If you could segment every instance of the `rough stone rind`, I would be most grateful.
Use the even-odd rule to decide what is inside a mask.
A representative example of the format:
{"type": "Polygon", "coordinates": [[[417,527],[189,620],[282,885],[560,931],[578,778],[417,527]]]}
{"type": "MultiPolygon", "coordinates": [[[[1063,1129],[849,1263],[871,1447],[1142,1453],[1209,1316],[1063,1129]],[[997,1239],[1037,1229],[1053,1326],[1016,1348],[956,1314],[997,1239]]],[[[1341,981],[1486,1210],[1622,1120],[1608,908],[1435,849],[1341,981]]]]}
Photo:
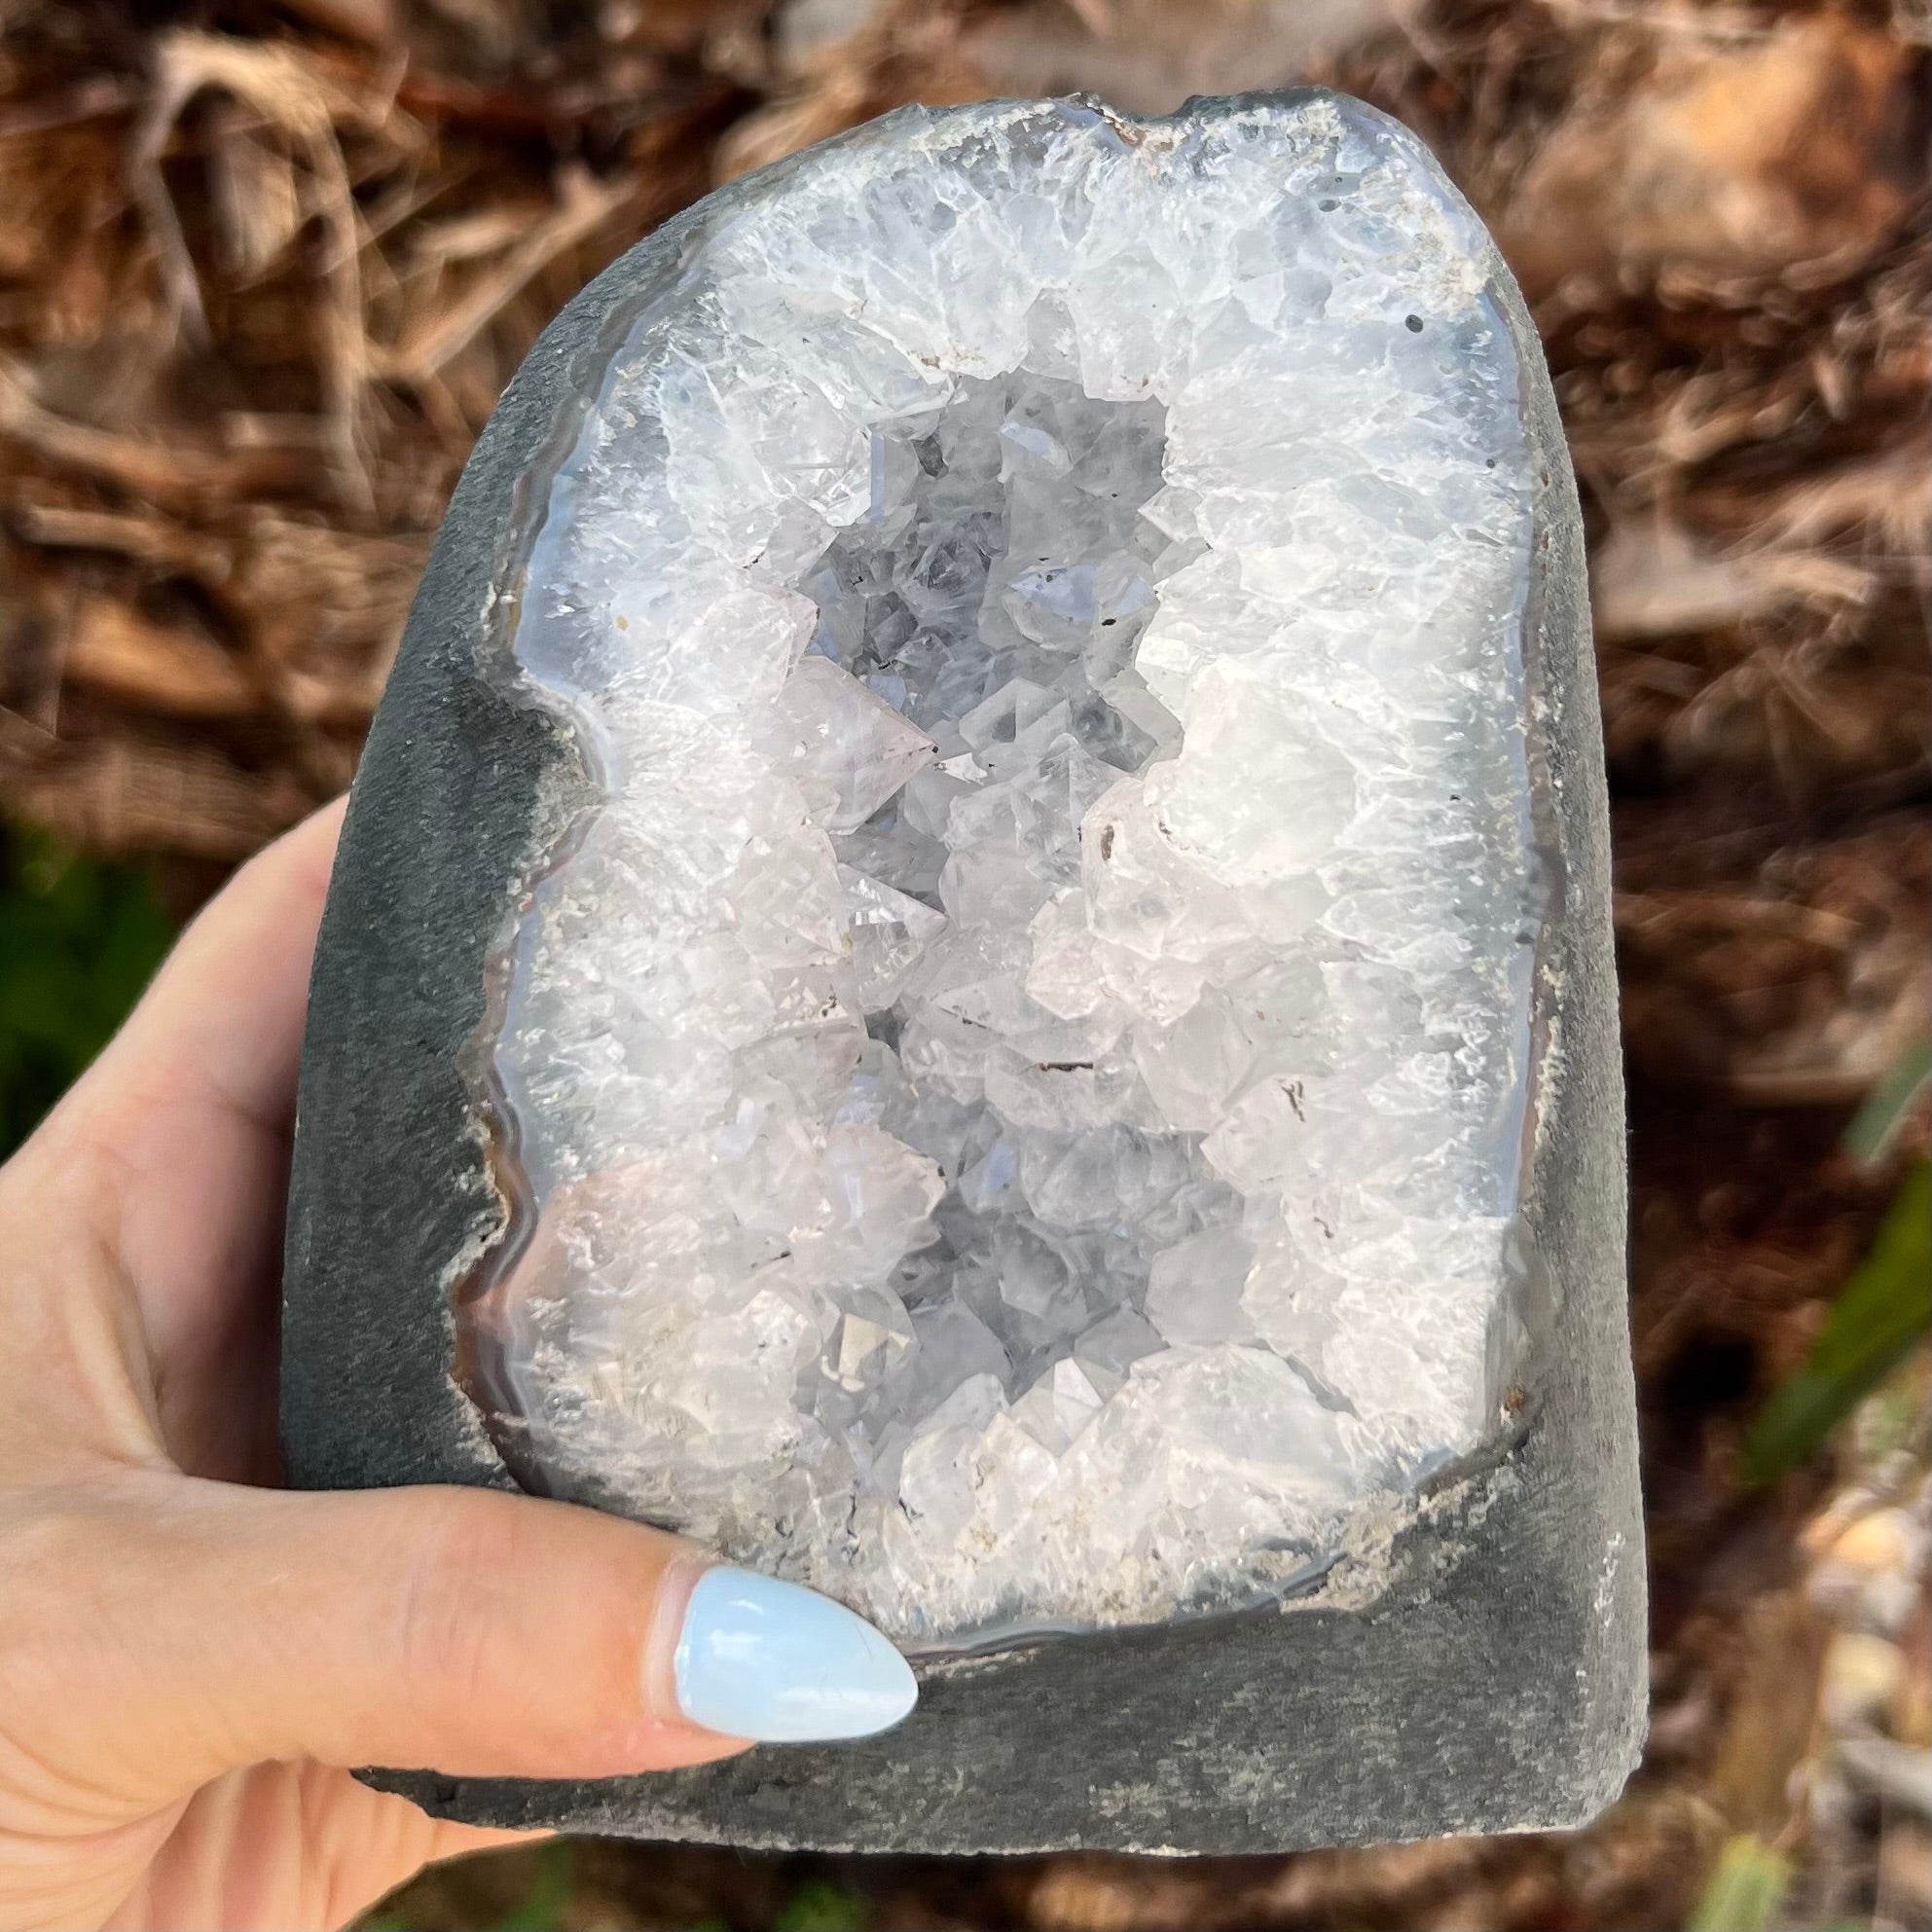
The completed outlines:
{"type": "MultiPolygon", "coordinates": [[[[1622,1108],[1609,929],[1607,812],[1575,483],[1532,326],[1505,268],[1489,265],[1523,363],[1530,435],[1541,454],[1542,619],[1534,643],[1532,709],[1551,781],[1561,898],[1544,959],[1550,1039],[1522,1214],[1552,1290],[1523,1364],[1526,1428],[1500,1464],[1443,1486],[1386,1554],[1344,1559],[1322,1594],[1280,1611],[1043,1644],[925,1668],[920,1708],[897,1732],[838,1749],[768,1748],[717,1767],[635,1779],[548,1783],[370,1772],[441,1816],[659,1838],[832,1849],[1012,1852],[1076,1845],[1171,1852],[1245,1852],[1582,1823],[1614,1798],[1635,1763],[1644,1728],[1645,1602],[1623,1268],[1622,1108]]],[[[356,783],[315,964],[291,1190],[283,1330],[282,1429],[288,1479],[307,1488],[446,1481],[515,1486],[452,1374],[452,1285],[503,1226],[473,1099],[486,1013],[486,968],[527,869],[589,794],[566,731],[499,687],[519,484],[549,447],[607,332],[739,190],[669,225],[614,265],[562,313],[513,381],[468,465],[436,546],[356,783]]]]}

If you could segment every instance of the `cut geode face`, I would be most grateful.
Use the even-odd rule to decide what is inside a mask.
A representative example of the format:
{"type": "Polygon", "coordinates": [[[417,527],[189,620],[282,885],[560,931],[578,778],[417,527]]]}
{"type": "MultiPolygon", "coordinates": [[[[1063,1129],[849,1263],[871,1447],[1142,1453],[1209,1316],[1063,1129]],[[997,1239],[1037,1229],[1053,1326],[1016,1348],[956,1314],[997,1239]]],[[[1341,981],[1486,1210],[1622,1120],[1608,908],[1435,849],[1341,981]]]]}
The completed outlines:
{"type": "Polygon", "coordinates": [[[609,338],[574,438],[533,496],[514,650],[522,687],[569,717],[602,795],[532,886],[513,933],[494,1074],[527,1208],[464,1310],[503,1444],[527,1481],[687,1531],[742,1561],[826,1588],[914,1645],[1156,1620],[1279,1593],[1331,1558],[1356,1513],[1498,1434],[1525,1261],[1515,1224],[1538,1073],[1539,760],[1526,693],[1537,530],[1517,358],[1477,223],[1414,140],[1369,112],[1315,97],[1129,128],[1062,104],[869,129],[779,171],[690,241],[609,338]]]}

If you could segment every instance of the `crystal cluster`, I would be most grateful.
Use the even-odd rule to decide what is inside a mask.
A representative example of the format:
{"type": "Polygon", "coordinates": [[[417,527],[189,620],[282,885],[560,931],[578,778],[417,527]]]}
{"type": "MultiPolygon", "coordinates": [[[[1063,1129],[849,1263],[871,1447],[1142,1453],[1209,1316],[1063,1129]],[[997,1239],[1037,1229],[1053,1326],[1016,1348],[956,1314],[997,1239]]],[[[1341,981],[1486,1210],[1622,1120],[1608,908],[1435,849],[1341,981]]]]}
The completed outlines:
{"type": "Polygon", "coordinates": [[[1539,916],[1523,660],[1534,511],[1513,351],[1475,220],[1409,137],[1365,110],[1312,95],[1126,127],[1063,103],[888,122],[807,158],[699,226],[597,371],[533,535],[515,637],[522,678],[578,730],[603,797],[529,894],[495,1068],[536,1210],[481,1308],[528,1466],[549,1489],[621,1508],[832,1591],[912,1644],[1139,1621],[1252,1600],[1320,1566],[1364,1499],[1403,1490],[1492,1431],[1510,1340],[1539,916]]]}

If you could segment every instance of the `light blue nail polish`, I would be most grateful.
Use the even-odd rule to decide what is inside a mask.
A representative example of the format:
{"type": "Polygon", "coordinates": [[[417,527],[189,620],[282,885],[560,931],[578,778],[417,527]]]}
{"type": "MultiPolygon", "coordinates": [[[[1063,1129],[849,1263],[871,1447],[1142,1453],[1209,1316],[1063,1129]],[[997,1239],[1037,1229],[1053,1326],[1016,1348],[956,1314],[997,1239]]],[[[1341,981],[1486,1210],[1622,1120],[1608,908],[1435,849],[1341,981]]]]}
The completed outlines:
{"type": "Polygon", "coordinates": [[[869,1735],[899,1722],[917,1701],[917,1682],[903,1658],[876,1628],[828,1598],[803,1587],[730,1567],[713,1567],[701,1576],[692,1592],[674,1658],[677,1703],[688,1721],[723,1734],[759,1741],[832,1740],[869,1735]]]}

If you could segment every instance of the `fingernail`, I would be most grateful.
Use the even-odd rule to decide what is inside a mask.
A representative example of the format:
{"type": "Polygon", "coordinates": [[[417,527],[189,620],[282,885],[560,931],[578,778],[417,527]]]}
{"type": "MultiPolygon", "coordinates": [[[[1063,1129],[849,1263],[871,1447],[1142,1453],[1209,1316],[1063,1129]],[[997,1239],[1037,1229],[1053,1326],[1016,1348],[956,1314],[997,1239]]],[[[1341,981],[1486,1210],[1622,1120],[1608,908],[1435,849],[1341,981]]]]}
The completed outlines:
{"type": "Polygon", "coordinates": [[[905,1659],[876,1628],[829,1598],[800,1586],[729,1567],[711,1567],[693,1586],[674,1658],[677,1703],[688,1722],[726,1735],[759,1741],[835,1740],[872,1734],[901,1721],[917,1700],[917,1684],[905,1659]]]}

